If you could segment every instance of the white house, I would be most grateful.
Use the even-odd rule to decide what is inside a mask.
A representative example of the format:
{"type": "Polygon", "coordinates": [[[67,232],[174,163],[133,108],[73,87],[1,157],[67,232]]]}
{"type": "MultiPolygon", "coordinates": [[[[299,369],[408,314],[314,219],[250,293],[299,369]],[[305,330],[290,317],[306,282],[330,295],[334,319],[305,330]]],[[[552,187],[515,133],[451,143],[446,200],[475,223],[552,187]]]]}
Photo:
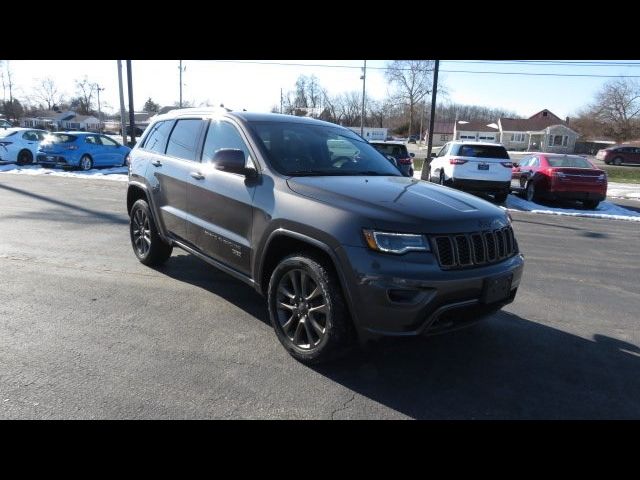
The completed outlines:
{"type": "Polygon", "coordinates": [[[91,116],[79,115],[74,115],[72,118],[59,122],[61,125],[61,129],[68,130],[91,131],[99,131],[99,120],[95,117],[91,116]]]}
{"type": "Polygon", "coordinates": [[[500,142],[509,150],[519,150],[561,153],[573,153],[579,134],[568,126],[570,122],[568,118],[564,121],[548,110],[545,109],[526,119],[501,118],[497,121],[500,132],[500,142]]]}
{"type": "Polygon", "coordinates": [[[453,139],[458,140],[489,142],[499,143],[499,128],[494,124],[488,124],[485,122],[459,120],[454,125],[453,139]]]}

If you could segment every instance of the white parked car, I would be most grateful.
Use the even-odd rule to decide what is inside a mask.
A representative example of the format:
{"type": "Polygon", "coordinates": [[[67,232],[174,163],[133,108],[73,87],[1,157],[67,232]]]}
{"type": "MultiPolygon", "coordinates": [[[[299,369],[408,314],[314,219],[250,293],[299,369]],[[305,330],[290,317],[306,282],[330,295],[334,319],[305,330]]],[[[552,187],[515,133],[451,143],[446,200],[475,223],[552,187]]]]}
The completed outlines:
{"type": "Polygon", "coordinates": [[[34,162],[40,143],[49,132],[43,130],[15,127],[17,128],[0,129],[0,161],[5,162],[15,162],[20,165],[35,163],[34,162]]]}
{"type": "Polygon", "coordinates": [[[504,202],[509,194],[511,182],[512,169],[513,165],[506,150],[502,145],[493,143],[455,141],[445,144],[435,157],[430,161],[430,168],[423,170],[422,179],[467,191],[488,193],[493,194],[497,202],[504,202]]]}

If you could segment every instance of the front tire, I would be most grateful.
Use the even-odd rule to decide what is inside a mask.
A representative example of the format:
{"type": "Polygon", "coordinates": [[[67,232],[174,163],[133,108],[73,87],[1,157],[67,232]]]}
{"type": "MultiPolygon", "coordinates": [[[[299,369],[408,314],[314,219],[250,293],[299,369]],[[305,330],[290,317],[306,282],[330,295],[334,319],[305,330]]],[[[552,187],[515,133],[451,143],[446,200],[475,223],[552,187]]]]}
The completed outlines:
{"type": "Polygon", "coordinates": [[[133,249],[136,256],[140,262],[148,266],[157,266],[165,263],[171,255],[173,247],[165,242],[160,237],[148,204],[145,200],[140,199],[135,202],[131,209],[130,216],[130,236],[133,249]]]}
{"type": "Polygon", "coordinates": [[[525,199],[530,202],[534,202],[537,196],[535,185],[533,181],[529,180],[526,185],[525,195],[525,199]]]}
{"type": "Polygon", "coordinates": [[[617,166],[618,166],[622,165],[622,161],[623,161],[622,157],[617,157],[613,159],[613,164],[617,166]]]}
{"type": "Polygon", "coordinates": [[[439,181],[438,183],[443,186],[445,186],[445,178],[444,171],[441,171],[439,177],[439,181]]]}
{"type": "Polygon", "coordinates": [[[271,323],[281,344],[297,360],[306,364],[316,364],[332,359],[345,353],[353,342],[352,325],[337,276],[332,266],[325,261],[308,253],[297,253],[284,258],[273,271],[269,284],[267,296],[271,323]]]}

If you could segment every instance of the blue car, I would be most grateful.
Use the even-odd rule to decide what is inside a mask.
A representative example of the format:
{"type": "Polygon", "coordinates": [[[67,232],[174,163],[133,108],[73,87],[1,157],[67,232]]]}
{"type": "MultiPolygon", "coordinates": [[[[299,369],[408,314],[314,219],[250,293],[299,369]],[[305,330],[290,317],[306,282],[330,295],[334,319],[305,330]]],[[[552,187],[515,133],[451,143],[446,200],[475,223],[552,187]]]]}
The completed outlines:
{"type": "Polygon", "coordinates": [[[87,132],[56,132],[47,136],[40,144],[37,156],[37,163],[44,166],[60,166],[68,168],[78,168],[85,171],[97,167],[126,166],[129,153],[131,149],[104,135],[87,132]]]}

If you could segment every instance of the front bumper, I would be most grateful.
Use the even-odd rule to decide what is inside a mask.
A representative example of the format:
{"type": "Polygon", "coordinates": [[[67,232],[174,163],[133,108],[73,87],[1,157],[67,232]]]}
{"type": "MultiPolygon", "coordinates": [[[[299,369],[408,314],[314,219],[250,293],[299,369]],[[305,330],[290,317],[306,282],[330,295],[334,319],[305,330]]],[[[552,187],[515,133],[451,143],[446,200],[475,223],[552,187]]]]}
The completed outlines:
{"type": "Polygon", "coordinates": [[[381,254],[362,247],[340,247],[336,251],[343,267],[344,280],[349,287],[347,293],[355,325],[359,331],[377,335],[410,336],[433,333],[457,327],[480,319],[514,300],[523,273],[524,257],[519,254],[492,265],[467,269],[443,271],[431,253],[415,252],[400,256],[381,254]],[[513,273],[510,295],[500,301],[488,304],[481,303],[485,279],[507,273],[513,273]]]}

